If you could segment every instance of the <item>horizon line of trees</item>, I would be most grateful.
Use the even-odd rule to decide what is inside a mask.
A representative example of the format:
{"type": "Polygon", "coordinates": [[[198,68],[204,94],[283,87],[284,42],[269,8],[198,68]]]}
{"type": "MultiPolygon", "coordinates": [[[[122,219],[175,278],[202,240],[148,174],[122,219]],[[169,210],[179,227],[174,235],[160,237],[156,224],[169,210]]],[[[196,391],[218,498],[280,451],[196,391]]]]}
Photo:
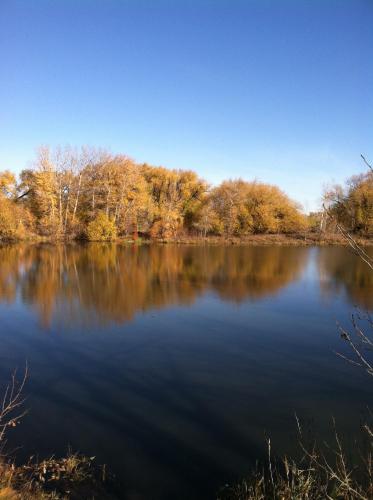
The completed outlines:
{"type": "MultiPolygon", "coordinates": [[[[191,170],[174,170],[137,163],[126,155],[113,155],[102,149],[62,147],[52,149],[44,146],[39,149],[31,167],[22,171],[18,178],[9,171],[0,172],[0,239],[8,240],[39,236],[54,239],[86,239],[94,241],[107,241],[130,236],[137,239],[138,234],[156,239],[172,239],[188,235],[205,237],[211,235],[230,237],[240,237],[251,234],[292,234],[312,230],[331,230],[320,213],[308,217],[301,212],[301,207],[277,187],[257,181],[248,182],[241,179],[223,181],[219,186],[213,187],[191,170]]],[[[337,186],[325,194],[329,211],[345,223],[347,219],[350,230],[369,234],[372,224],[373,190],[373,174],[369,172],[349,182],[347,191],[337,186]],[[349,207],[342,211],[341,205],[349,207]]]]}

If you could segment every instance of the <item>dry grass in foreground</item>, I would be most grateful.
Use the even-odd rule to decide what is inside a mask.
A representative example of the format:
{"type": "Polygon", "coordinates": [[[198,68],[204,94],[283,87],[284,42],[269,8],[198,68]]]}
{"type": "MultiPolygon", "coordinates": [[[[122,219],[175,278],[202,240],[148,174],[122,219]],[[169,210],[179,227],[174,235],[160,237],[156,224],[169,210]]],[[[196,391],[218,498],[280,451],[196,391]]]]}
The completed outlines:
{"type": "Polygon", "coordinates": [[[360,457],[359,464],[348,460],[338,435],[335,431],[335,440],[334,445],[325,444],[325,452],[315,448],[310,451],[301,443],[303,458],[299,461],[293,461],[286,458],[276,463],[270,458],[270,443],[269,447],[269,458],[267,466],[257,470],[240,482],[232,486],[227,485],[218,493],[217,500],[327,500],[371,500],[373,496],[373,465],[371,451],[373,442],[370,435],[369,451],[360,457]]]}
{"type": "Polygon", "coordinates": [[[106,476],[105,468],[96,466],[93,459],[77,454],[70,454],[61,459],[51,458],[39,462],[31,460],[26,465],[16,466],[12,462],[2,461],[0,465],[0,500],[42,500],[46,499],[61,500],[99,499],[108,500],[118,498],[108,491],[108,485],[110,481],[106,476]]]}

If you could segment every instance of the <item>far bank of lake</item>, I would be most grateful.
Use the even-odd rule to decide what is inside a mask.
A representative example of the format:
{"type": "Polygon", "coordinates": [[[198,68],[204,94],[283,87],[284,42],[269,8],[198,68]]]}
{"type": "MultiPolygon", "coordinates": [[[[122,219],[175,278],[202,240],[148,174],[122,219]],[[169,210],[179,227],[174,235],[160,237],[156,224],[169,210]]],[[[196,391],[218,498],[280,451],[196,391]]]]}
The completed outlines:
{"type": "MultiPolygon", "coordinates": [[[[128,236],[101,243],[148,245],[166,244],[189,245],[194,245],[198,246],[202,245],[225,246],[235,245],[236,246],[341,246],[349,246],[348,240],[341,233],[319,233],[307,232],[309,233],[289,234],[255,234],[238,237],[210,236],[204,237],[186,235],[168,239],[156,238],[152,239],[145,235],[138,235],[135,237],[128,236]]],[[[60,244],[86,244],[89,242],[84,239],[75,239],[41,237],[41,236],[29,236],[25,241],[10,240],[6,241],[0,241],[0,245],[19,244],[35,244],[39,243],[60,244]]],[[[357,235],[352,235],[355,241],[361,246],[366,247],[373,246],[373,238],[368,238],[357,235]]],[[[90,242],[93,243],[99,243],[101,242],[90,242]]]]}

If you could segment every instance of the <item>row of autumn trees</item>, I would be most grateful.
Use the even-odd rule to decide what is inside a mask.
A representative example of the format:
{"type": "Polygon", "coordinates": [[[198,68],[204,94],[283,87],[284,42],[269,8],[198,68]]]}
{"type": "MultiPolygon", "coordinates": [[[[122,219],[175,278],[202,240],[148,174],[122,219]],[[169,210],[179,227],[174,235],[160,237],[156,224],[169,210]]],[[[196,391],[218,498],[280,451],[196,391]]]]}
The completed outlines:
{"type": "MultiPolygon", "coordinates": [[[[265,233],[298,233],[309,228],[309,219],[300,210],[298,206],[276,187],[254,181],[228,180],[213,188],[191,170],[173,170],[136,163],[126,156],[114,156],[103,150],[84,147],[79,149],[69,147],[52,149],[41,147],[31,168],[22,171],[18,179],[8,171],[0,173],[0,239],[13,239],[36,236],[58,239],[71,238],[87,238],[91,240],[108,240],[129,236],[136,238],[139,233],[154,238],[168,239],[188,235],[206,236],[212,234],[226,237],[265,233]]],[[[356,180],[348,193],[335,189],[329,200],[338,195],[339,199],[330,203],[330,208],[336,211],[338,217],[348,217],[340,210],[341,198],[352,198],[356,213],[351,220],[352,228],[367,230],[370,226],[370,215],[373,193],[370,174],[356,180]],[[363,192],[359,198],[357,193],[360,188],[363,192]],[[364,195],[371,200],[367,205],[364,195]]]]}
{"type": "Polygon", "coordinates": [[[245,182],[241,180],[230,180],[213,189],[193,171],[173,170],[136,163],[126,156],[113,156],[105,151],[88,148],[75,149],[67,147],[53,150],[45,147],[39,149],[36,159],[31,168],[23,171],[18,180],[9,172],[3,172],[0,176],[0,235],[4,238],[16,238],[34,234],[51,238],[70,238],[85,237],[92,240],[108,240],[124,236],[135,236],[139,233],[155,238],[174,238],[188,234],[206,236],[210,234],[229,236],[257,233],[285,233],[298,231],[304,227],[305,219],[296,204],[276,187],[256,182],[245,182]]]}

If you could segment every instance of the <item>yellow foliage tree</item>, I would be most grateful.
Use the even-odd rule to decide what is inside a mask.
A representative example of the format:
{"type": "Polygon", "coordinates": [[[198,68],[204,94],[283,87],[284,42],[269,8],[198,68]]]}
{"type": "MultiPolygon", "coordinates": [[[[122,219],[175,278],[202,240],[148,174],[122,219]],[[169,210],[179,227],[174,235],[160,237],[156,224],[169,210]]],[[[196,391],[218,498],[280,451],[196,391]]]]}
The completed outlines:
{"type": "Polygon", "coordinates": [[[237,235],[237,236],[254,233],[290,233],[302,230],[306,227],[306,219],[300,211],[296,203],[290,200],[278,187],[257,182],[247,182],[240,179],[225,181],[211,192],[212,205],[222,225],[224,233],[228,236],[237,235]]]}
{"type": "Polygon", "coordinates": [[[369,171],[368,173],[352,177],[347,181],[345,190],[340,186],[335,186],[325,193],[324,198],[335,218],[352,232],[360,233],[366,235],[370,235],[373,231],[373,172],[369,171]]]}

